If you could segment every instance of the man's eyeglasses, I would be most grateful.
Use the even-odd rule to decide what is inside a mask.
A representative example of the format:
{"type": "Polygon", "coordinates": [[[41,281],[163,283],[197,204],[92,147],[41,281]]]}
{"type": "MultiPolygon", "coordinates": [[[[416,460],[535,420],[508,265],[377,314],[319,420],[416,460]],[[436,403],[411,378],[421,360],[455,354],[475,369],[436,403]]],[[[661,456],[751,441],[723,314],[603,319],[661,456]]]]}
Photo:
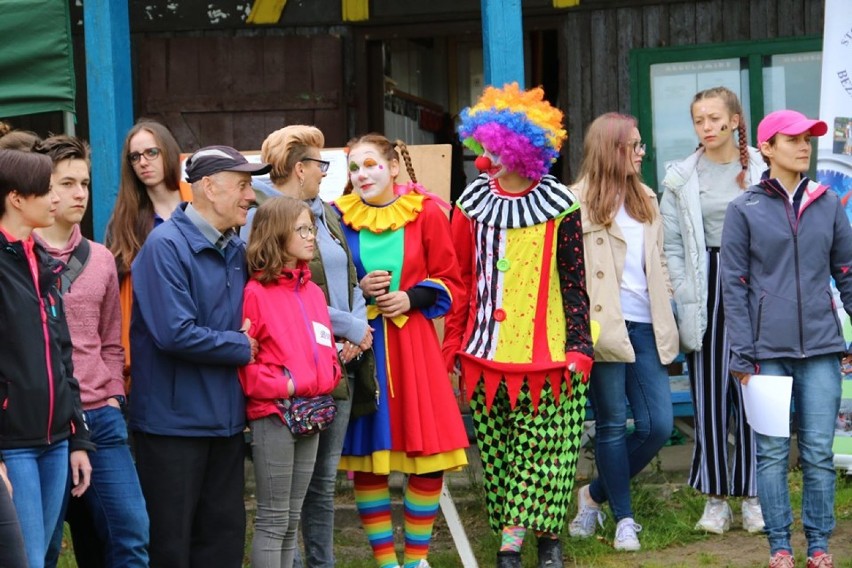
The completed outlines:
{"type": "Polygon", "coordinates": [[[306,239],[311,235],[316,235],[317,230],[316,226],[312,225],[303,225],[295,228],[294,230],[301,238],[306,239]]]}
{"type": "Polygon", "coordinates": [[[152,147],[143,150],[142,152],[132,152],[128,154],[127,158],[130,164],[134,165],[140,162],[141,158],[144,156],[149,162],[154,160],[161,155],[161,151],[158,147],[152,147]]]}
{"type": "Polygon", "coordinates": [[[323,160],[306,157],[300,161],[311,161],[315,162],[319,164],[319,168],[322,173],[326,173],[330,166],[330,161],[323,160]]]}

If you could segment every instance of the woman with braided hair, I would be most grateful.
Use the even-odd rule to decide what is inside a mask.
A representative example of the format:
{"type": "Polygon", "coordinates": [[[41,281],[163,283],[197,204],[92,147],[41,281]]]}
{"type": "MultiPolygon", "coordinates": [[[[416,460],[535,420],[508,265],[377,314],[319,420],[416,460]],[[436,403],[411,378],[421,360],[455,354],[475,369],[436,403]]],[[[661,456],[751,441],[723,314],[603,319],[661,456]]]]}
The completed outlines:
{"type": "Polygon", "coordinates": [[[681,348],[687,355],[691,392],[695,410],[695,442],[689,485],[709,496],[703,514],[695,529],[720,534],[730,529],[732,516],[727,496],[744,497],[742,504],[743,528],[749,532],[760,532],[764,525],[757,494],[754,432],[746,422],[740,385],[728,372],[729,349],[719,280],[720,270],[719,255],[723,222],[728,203],[750,186],[757,183],[766,167],[758,151],[748,146],[744,114],[739,100],[731,90],[721,86],[697,92],[690,107],[693,125],[701,145],[690,157],[669,166],[662,184],[665,189],[661,207],[665,230],[665,251],[676,304],[681,348]],[[728,458],[728,433],[735,437],[734,455],[728,458]],[[734,414],[733,429],[729,431],[729,419],[734,414]]]}
{"type": "Polygon", "coordinates": [[[426,559],[441,492],[444,471],[466,466],[467,438],[449,378],[442,362],[441,349],[432,319],[444,316],[456,299],[460,283],[459,270],[451,240],[449,222],[434,197],[417,184],[408,150],[403,142],[392,143],[380,134],[369,134],[348,142],[349,192],[334,203],[341,216],[342,227],[367,304],[367,316],[372,332],[377,374],[376,411],[350,420],[338,469],[354,471],[354,490],[356,505],[379,568],[399,568],[393,537],[388,479],[391,470],[409,475],[404,497],[404,568],[429,568],[426,559]],[[413,182],[403,187],[394,182],[400,168],[400,153],[413,182]]]}

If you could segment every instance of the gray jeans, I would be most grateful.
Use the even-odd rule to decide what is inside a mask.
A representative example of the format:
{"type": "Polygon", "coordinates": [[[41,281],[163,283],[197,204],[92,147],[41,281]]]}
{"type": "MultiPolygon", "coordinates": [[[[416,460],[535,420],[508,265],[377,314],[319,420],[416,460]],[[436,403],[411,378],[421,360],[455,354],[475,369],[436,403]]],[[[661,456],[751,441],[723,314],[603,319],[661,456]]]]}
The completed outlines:
{"type": "MultiPolygon", "coordinates": [[[[330,428],[319,434],[319,447],[312,477],[302,509],[301,525],[305,551],[305,565],[309,568],[334,568],[335,562],[333,541],[334,537],[334,504],[337,470],[348,425],[351,408],[351,400],[337,400],[338,412],[330,428]]],[[[301,556],[297,553],[294,568],[302,568],[303,564],[301,556]]],[[[353,386],[353,377],[348,376],[351,393],[353,386]]]]}
{"type": "Polygon", "coordinates": [[[257,510],[251,556],[253,568],[292,568],[295,553],[298,525],[304,498],[314,469],[319,441],[319,435],[295,438],[277,415],[251,421],[252,437],[252,450],[256,482],[257,510]]]}

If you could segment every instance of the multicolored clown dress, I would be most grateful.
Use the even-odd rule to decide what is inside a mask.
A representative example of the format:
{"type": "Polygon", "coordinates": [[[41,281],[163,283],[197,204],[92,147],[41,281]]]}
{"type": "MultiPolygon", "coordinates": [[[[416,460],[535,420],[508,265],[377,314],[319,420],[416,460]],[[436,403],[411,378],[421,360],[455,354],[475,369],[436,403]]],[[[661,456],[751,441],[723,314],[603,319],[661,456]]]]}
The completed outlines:
{"type": "Polygon", "coordinates": [[[510,526],[558,535],[562,530],[573,485],[585,412],[587,373],[572,371],[590,367],[593,354],[583,262],[583,242],[578,201],[568,189],[547,172],[566,133],[560,129],[562,114],[544,101],[541,89],[522,92],[513,84],[501,89],[488,88],[477,105],[462,112],[460,135],[477,154],[498,160],[499,164],[474,180],[463,192],[453,213],[452,232],[462,276],[462,291],[447,319],[444,352],[447,367],[460,369],[470,403],[481,458],[490,526],[496,532],[510,526]],[[506,192],[491,174],[504,168],[531,182],[525,191],[506,192]]]}
{"type": "Polygon", "coordinates": [[[334,203],[341,215],[343,229],[360,279],[372,270],[387,270],[393,274],[389,291],[406,290],[416,286],[430,288],[437,292],[435,304],[422,309],[415,309],[391,319],[383,317],[375,305],[368,305],[368,319],[373,331],[373,348],[376,359],[378,387],[376,412],[355,419],[350,423],[345,440],[339,469],[387,475],[392,471],[420,474],[456,469],[467,464],[466,453],[467,439],[453,390],[443,363],[440,343],[432,320],[445,315],[451,306],[460,283],[446,215],[429,195],[413,191],[399,196],[391,203],[382,207],[369,205],[354,193],[343,196],[334,203]]]}

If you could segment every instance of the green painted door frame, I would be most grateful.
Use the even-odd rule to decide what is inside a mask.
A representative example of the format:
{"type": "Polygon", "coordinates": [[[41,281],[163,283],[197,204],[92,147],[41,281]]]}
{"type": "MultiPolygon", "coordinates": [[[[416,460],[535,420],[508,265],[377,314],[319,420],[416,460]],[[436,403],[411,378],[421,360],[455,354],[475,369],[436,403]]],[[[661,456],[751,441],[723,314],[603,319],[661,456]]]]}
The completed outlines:
{"type": "Polygon", "coordinates": [[[751,140],[755,137],[757,124],[764,115],[764,93],[763,70],[765,58],[774,55],[818,51],[822,51],[822,36],[808,36],[806,37],[748,41],[663,48],[645,48],[631,50],[629,59],[631,82],[631,110],[638,120],[643,139],[647,144],[648,151],[642,172],[645,183],[654,188],[659,188],[655,166],[656,158],[653,130],[650,68],[653,64],[703,61],[701,60],[740,58],[749,72],[749,103],[751,116],[747,117],[751,140]]]}

